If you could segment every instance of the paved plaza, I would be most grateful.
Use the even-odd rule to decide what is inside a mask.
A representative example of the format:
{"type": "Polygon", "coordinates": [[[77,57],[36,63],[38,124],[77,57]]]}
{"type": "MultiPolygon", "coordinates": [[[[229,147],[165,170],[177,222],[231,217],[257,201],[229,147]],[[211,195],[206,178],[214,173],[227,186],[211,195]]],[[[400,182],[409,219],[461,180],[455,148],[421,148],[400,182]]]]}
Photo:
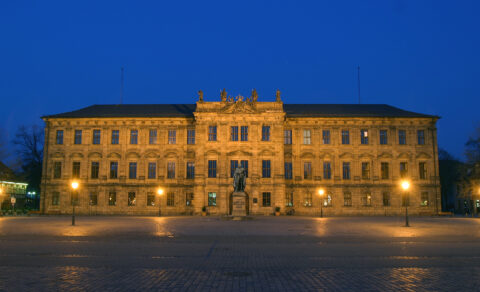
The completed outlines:
{"type": "Polygon", "coordinates": [[[215,217],[77,217],[77,226],[72,226],[69,216],[42,216],[38,217],[0,217],[0,291],[199,291],[396,291],[480,291],[480,218],[466,218],[412,217],[410,228],[403,227],[404,217],[348,217],[326,218],[302,217],[257,217],[247,221],[228,221],[215,217]]]}

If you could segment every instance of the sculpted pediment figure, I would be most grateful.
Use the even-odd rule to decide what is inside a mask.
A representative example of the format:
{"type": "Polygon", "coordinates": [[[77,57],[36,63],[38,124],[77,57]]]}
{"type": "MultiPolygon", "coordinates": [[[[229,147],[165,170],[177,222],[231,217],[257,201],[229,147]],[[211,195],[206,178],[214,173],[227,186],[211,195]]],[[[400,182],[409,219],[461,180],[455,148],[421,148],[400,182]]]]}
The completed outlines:
{"type": "Polygon", "coordinates": [[[228,98],[227,101],[228,104],[220,110],[220,112],[225,113],[256,113],[257,111],[255,105],[255,103],[250,101],[251,100],[244,100],[243,96],[239,95],[233,100],[232,96],[228,98]]]}

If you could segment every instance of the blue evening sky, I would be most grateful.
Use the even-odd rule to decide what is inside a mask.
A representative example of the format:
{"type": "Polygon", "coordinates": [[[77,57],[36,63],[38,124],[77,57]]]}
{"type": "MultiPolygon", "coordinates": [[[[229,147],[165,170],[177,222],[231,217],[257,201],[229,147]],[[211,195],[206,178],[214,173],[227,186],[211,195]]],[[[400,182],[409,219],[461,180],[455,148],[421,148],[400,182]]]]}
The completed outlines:
{"type": "Polygon", "coordinates": [[[225,87],[230,95],[249,95],[253,87],[257,89],[260,100],[272,100],[278,87],[285,103],[357,103],[357,65],[361,67],[362,103],[387,103],[407,110],[443,116],[438,124],[439,146],[462,158],[464,145],[480,120],[478,113],[480,109],[480,1],[387,1],[203,1],[15,1],[0,2],[0,124],[10,141],[19,124],[42,123],[39,116],[69,111],[94,104],[113,104],[119,102],[121,65],[125,67],[125,103],[195,103],[198,89],[204,90],[206,100],[218,100],[220,90],[225,87]]]}

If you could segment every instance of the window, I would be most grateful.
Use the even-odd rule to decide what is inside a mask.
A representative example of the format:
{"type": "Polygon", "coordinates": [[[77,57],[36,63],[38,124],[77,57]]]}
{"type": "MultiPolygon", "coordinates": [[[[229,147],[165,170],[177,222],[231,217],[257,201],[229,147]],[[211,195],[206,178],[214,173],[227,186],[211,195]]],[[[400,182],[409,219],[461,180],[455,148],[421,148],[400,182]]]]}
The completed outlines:
{"type": "Polygon", "coordinates": [[[149,134],[149,144],[157,144],[157,130],[155,129],[150,129],[149,134]]]}
{"type": "Polygon", "coordinates": [[[381,162],[381,179],[389,179],[389,163],[387,162],[381,162]]]}
{"type": "Polygon", "coordinates": [[[419,178],[422,179],[426,179],[427,177],[426,163],[424,162],[419,162],[419,178]]]}
{"type": "Polygon", "coordinates": [[[345,145],[350,144],[349,137],[349,131],[347,130],[342,130],[342,144],[345,145]]]}
{"type": "Polygon", "coordinates": [[[74,144],[82,144],[82,130],[75,130],[74,140],[74,144]]]}
{"type": "Polygon", "coordinates": [[[310,193],[305,193],[303,205],[306,207],[311,207],[312,205],[312,194],[310,193]]]}
{"type": "Polygon", "coordinates": [[[167,206],[175,206],[175,193],[171,192],[167,193],[167,206]]]}
{"type": "Polygon", "coordinates": [[[116,179],[118,176],[118,162],[112,162],[114,161],[110,162],[110,178],[112,179],[116,179]]]}
{"type": "Polygon", "coordinates": [[[400,162],[400,177],[403,178],[407,177],[408,173],[408,167],[407,162],[400,162]]]}
{"type": "Polygon", "coordinates": [[[383,192],[383,206],[390,206],[390,194],[387,192],[383,192]]]}
{"type": "Polygon", "coordinates": [[[322,133],[323,140],[323,144],[330,144],[330,130],[323,130],[322,133]]]}
{"type": "Polygon", "coordinates": [[[344,192],[344,206],[352,206],[352,196],[350,192],[344,192]]]}
{"type": "Polygon", "coordinates": [[[248,179],[248,160],[241,160],[240,163],[241,167],[245,169],[245,174],[248,179]]]}
{"type": "Polygon", "coordinates": [[[168,130],[168,144],[176,144],[176,130],[168,130]]]}
{"type": "Polygon", "coordinates": [[[187,162],[187,174],[186,178],[189,179],[194,179],[195,175],[195,169],[194,162],[187,162]]]}
{"type": "Polygon", "coordinates": [[[271,205],[271,193],[269,192],[263,192],[262,195],[262,206],[265,207],[270,207],[271,205]]]}
{"type": "Polygon", "coordinates": [[[332,194],[330,193],[328,193],[324,199],[323,197],[323,206],[326,207],[331,207],[332,205],[332,194]]]}
{"type": "Polygon", "coordinates": [[[89,196],[89,205],[92,206],[96,206],[98,203],[98,197],[97,193],[90,193],[89,196]]]}
{"type": "Polygon", "coordinates": [[[63,130],[57,130],[56,133],[56,144],[61,145],[63,144],[63,130]]]}
{"type": "Polygon", "coordinates": [[[399,144],[402,145],[406,145],[406,131],[404,130],[399,130],[398,132],[399,138],[398,136],[399,141],[399,144]]]}
{"type": "Polygon", "coordinates": [[[138,130],[131,130],[130,135],[130,144],[138,144],[138,130]]]}
{"type": "Polygon", "coordinates": [[[176,178],[175,177],[175,162],[168,162],[167,165],[167,178],[172,179],[176,178]]]}
{"type": "Polygon", "coordinates": [[[285,179],[292,179],[293,175],[292,170],[292,162],[285,162],[285,179]]]}
{"type": "Polygon", "coordinates": [[[72,178],[79,178],[80,176],[80,162],[73,162],[72,167],[72,178]]]}
{"type": "Polygon", "coordinates": [[[371,193],[365,193],[364,195],[363,193],[362,200],[362,205],[365,206],[371,206],[371,199],[372,201],[371,193]]]}
{"type": "Polygon", "coordinates": [[[155,196],[152,192],[148,192],[150,193],[147,193],[147,206],[155,206],[155,196]]]}
{"type": "Polygon", "coordinates": [[[311,143],[311,130],[303,130],[303,144],[310,145],[311,143]]]}
{"type": "Polygon", "coordinates": [[[270,141],[270,126],[264,126],[266,125],[262,126],[262,141],[270,141]]]}
{"type": "Polygon", "coordinates": [[[286,200],[285,200],[287,208],[288,207],[293,207],[294,205],[293,192],[287,192],[286,195],[286,200]]]}
{"type": "Polygon", "coordinates": [[[292,143],[292,130],[289,129],[284,131],[284,144],[289,145],[293,144],[292,143]]]}
{"type": "Polygon", "coordinates": [[[418,129],[417,134],[418,145],[425,145],[425,139],[424,130],[419,130],[418,129]]]}
{"type": "Polygon", "coordinates": [[[270,165],[271,167],[270,160],[262,160],[262,177],[265,178],[270,178],[271,176],[271,170],[270,165]]]}
{"type": "Polygon", "coordinates": [[[241,141],[248,141],[248,126],[241,126],[241,141]]]}
{"type": "Polygon", "coordinates": [[[193,129],[188,129],[187,132],[187,144],[191,144],[191,145],[195,144],[195,130],[193,129]]]}
{"type": "Polygon", "coordinates": [[[429,196],[428,192],[422,192],[421,195],[421,200],[420,205],[423,206],[428,206],[429,204],[429,196]]]}
{"type": "Polygon", "coordinates": [[[91,165],[91,178],[94,179],[98,179],[99,175],[99,162],[92,162],[91,165]]]}
{"type": "Polygon", "coordinates": [[[230,163],[231,176],[229,177],[233,178],[234,174],[235,171],[238,166],[238,160],[231,160],[230,163]]]}
{"type": "Polygon", "coordinates": [[[108,205],[111,206],[115,206],[116,204],[116,192],[109,192],[108,205]]]}
{"type": "Polygon", "coordinates": [[[186,193],[186,206],[193,206],[194,194],[195,193],[186,193]]]}
{"type": "Polygon", "coordinates": [[[208,206],[216,206],[216,204],[217,194],[214,192],[209,192],[208,195],[208,206]]]}
{"type": "Polygon", "coordinates": [[[129,179],[136,179],[137,175],[137,163],[135,162],[130,162],[129,165],[129,179]]]}
{"type": "Polygon", "coordinates": [[[119,130],[112,130],[111,139],[111,144],[119,144],[119,130]]]}
{"type": "Polygon", "coordinates": [[[52,205],[54,206],[58,206],[59,204],[59,194],[60,196],[59,192],[53,192],[52,195],[52,205]]]}
{"type": "Polygon", "coordinates": [[[98,145],[99,143],[100,145],[101,138],[101,134],[100,130],[96,129],[98,130],[93,130],[93,135],[92,144],[98,145]]]}
{"type": "Polygon", "coordinates": [[[208,177],[210,178],[214,178],[216,177],[217,169],[217,161],[215,160],[208,160],[208,177]]]}
{"type": "Polygon", "coordinates": [[[324,179],[331,179],[331,162],[326,161],[326,162],[323,163],[323,172],[324,176],[323,174],[324,179]]]}
{"type": "Polygon", "coordinates": [[[385,145],[388,144],[388,134],[387,130],[380,130],[380,143],[381,145],[385,145]]]}
{"type": "Polygon", "coordinates": [[[362,168],[362,179],[366,180],[370,179],[370,163],[368,162],[362,162],[361,166],[362,168]]]}
{"type": "Polygon", "coordinates": [[[238,141],[238,126],[232,126],[231,129],[231,141],[238,141]]]}
{"type": "Polygon", "coordinates": [[[128,206],[135,206],[136,204],[136,193],[134,192],[128,192],[128,206]]]}
{"type": "Polygon", "coordinates": [[[348,162],[343,162],[343,179],[347,179],[346,180],[350,179],[350,163],[348,162]]]}
{"type": "Polygon", "coordinates": [[[148,179],[155,179],[156,177],[156,163],[154,162],[149,162],[148,165],[148,179]]]}
{"type": "Polygon", "coordinates": [[[57,161],[55,162],[54,163],[54,179],[58,179],[61,178],[61,167],[62,163],[57,161]]]}
{"type": "Polygon", "coordinates": [[[361,144],[365,145],[369,144],[368,139],[368,130],[363,129],[360,131],[361,135],[361,144]]]}
{"type": "Polygon", "coordinates": [[[311,162],[304,162],[304,179],[312,179],[312,166],[311,162]]]}
{"type": "Polygon", "coordinates": [[[208,135],[208,141],[217,141],[217,126],[209,126],[208,135]]]}

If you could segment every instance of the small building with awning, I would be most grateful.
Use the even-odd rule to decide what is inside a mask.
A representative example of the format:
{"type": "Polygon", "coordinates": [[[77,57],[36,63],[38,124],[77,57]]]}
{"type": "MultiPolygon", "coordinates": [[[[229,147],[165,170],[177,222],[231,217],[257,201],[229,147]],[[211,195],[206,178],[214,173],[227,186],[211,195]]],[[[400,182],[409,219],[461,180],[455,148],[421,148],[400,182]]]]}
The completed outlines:
{"type": "Polygon", "coordinates": [[[4,164],[0,162],[0,202],[1,209],[19,208],[23,208],[24,205],[27,198],[27,188],[28,184],[26,183],[20,178],[9,168],[4,164]]]}

